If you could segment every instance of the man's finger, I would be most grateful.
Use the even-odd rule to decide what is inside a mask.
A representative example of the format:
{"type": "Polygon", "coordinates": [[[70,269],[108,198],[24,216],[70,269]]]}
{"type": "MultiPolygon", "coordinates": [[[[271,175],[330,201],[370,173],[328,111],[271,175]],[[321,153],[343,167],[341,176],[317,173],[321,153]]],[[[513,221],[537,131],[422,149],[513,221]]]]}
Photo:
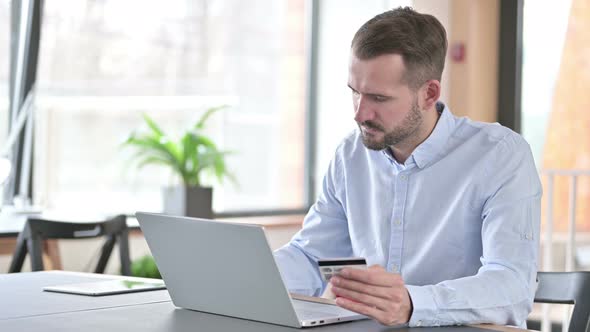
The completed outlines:
{"type": "Polygon", "coordinates": [[[348,310],[359,313],[366,316],[379,320],[382,316],[382,312],[378,309],[374,307],[361,303],[341,297],[336,297],[336,304],[341,307],[348,310]]]}
{"type": "Polygon", "coordinates": [[[376,286],[363,283],[355,280],[343,278],[335,276],[331,279],[330,283],[334,286],[345,289],[352,290],[358,292],[363,293],[385,299],[390,299],[391,297],[388,291],[388,287],[376,286]]]}
{"type": "Polygon", "coordinates": [[[378,271],[353,269],[349,268],[344,268],[339,274],[342,278],[358,281],[362,283],[378,286],[393,286],[401,278],[398,274],[386,273],[379,273],[378,271]]]}
{"type": "Polygon", "coordinates": [[[333,286],[332,291],[337,297],[341,297],[352,300],[359,303],[362,303],[368,306],[377,308],[384,311],[388,309],[388,303],[385,299],[367,294],[365,293],[333,286]]]}
{"type": "Polygon", "coordinates": [[[381,271],[386,272],[386,271],[381,265],[375,264],[370,266],[366,269],[368,270],[373,271],[381,271]]]}

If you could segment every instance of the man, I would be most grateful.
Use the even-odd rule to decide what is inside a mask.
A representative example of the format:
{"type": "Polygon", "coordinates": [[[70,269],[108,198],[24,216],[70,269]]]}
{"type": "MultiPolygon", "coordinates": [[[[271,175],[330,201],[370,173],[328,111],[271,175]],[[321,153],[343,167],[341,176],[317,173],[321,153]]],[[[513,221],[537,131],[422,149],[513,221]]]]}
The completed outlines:
{"type": "Polygon", "coordinates": [[[485,124],[454,116],[446,105],[438,102],[447,44],[445,29],[433,16],[420,14],[409,8],[399,8],[381,14],[365,23],[354,36],[351,49],[348,84],[352,92],[354,117],[359,127],[340,144],[325,176],[321,193],[306,217],[301,231],[286,245],[274,253],[283,277],[290,291],[310,295],[320,295],[328,285],[322,284],[316,264],[318,258],[363,256],[371,267],[367,270],[344,270],[340,276],[331,278],[330,285],[339,306],[369,316],[386,325],[430,326],[460,324],[487,323],[525,327],[535,293],[539,236],[541,186],[529,146],[521,136],[497,124],[485,124]]]}

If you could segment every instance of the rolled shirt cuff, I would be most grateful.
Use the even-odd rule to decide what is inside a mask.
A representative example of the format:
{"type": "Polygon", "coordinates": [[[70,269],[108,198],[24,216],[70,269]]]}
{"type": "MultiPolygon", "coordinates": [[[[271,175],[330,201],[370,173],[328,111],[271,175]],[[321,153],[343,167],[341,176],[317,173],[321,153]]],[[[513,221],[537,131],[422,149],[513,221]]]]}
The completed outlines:
{"type": "Polygon", "coordinates": [[[413,305],[413,311],[408,324],[410,327],[431,326],[436,326],[440,325],[437,318],[438,314],[438,309],[433,295],[429,286],[418,286],[406,285],[409,294],[413,305]]]}

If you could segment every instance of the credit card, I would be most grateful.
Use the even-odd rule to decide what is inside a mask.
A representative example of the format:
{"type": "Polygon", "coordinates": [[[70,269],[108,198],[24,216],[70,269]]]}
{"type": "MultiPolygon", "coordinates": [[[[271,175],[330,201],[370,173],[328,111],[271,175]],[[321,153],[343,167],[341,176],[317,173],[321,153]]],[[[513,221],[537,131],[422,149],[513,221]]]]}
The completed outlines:
{"type": "Polygon", "coordinates": [[[354,257],[350,257],[346,258],[320,259],[317,261],[322,279],[327,283],[333,276],[338,274],[344,268],[349,268],[360,269],[364,270],[367,269],[366,261],[364,258],[354,257]]]}

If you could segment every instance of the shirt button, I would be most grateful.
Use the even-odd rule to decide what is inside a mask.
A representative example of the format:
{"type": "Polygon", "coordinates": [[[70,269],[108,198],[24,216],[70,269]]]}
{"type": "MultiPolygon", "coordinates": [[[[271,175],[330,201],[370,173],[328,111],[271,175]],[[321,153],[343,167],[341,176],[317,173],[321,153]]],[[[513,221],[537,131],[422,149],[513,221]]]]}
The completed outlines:
{"type": "Polygon", "coordinates": [[[398,272],[398,267],[395,263],[393,266],[392,264],[391,270],[392,268],[392,272],[398,272]]]}
{"type": "Polygon", "coordinates": [[[422,321],[420,320],[416,323],[416,326],[419,326],[417,327],[422,326],[422,321]]]}
{"type": "Polygon", "coordinates": [[[408,177],[406,175],[400,175],[400,179],[404,180],[408,177]]]}
{"type": "Polygon", "coordinates": [[[397,219],[393,222],[397,225],[400,225],[401,224],[401,220],[397,219]]]}

